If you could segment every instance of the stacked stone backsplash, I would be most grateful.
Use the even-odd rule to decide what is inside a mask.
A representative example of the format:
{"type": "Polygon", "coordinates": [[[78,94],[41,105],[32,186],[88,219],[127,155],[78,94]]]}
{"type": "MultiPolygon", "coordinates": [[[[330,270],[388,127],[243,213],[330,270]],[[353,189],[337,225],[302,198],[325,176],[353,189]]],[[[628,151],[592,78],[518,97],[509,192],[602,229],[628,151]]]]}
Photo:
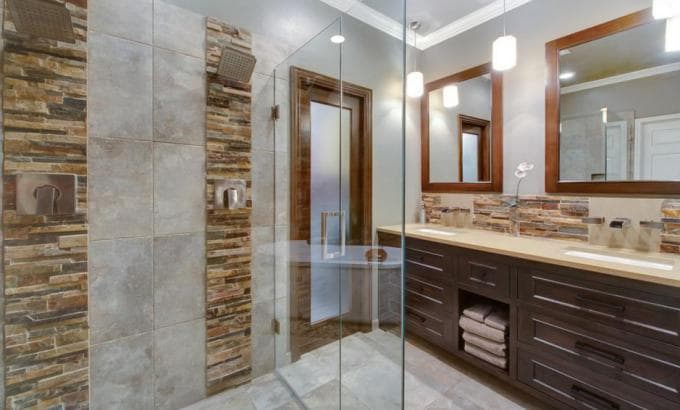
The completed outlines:
{"type": "Polygon", "coordinates": [[[49,40],[28,38],[17,33],[9,11],[4,13],[3,93],[4,137],[3,191],[3,262],[5,290],[4,332],[5,396],[3,408],[12,409],[21,408],[85,409],[89,407],[88,271],[87,158],[87,23],[87,0],[60,0],[69,10],[75,33],[75,43],[71,44],[49,40]],[[71,215],[46,216],[18,215],[15,200],[16,176],[25,173],[71,174],[77,177],[77,211],[71,215]]]}
{"type": "MultiPolygon", "coordinates": [[[[626,217],[628,212],[622,204],[628,199],[624,198],[602,200],[589,197],[565,197],[544,195],[546,196],[520,196],[518,212],[521,236],[539,237],[587,242],[616,247],[630,247],[638,249],[680,254],[680,199],[671,199],[664,201],[660,207],[655,207],[661,200],[636,199],[636,208],[641,201],[656,210],[645,211],[645,220],[655,221],[661,218],[669,218],[661,234],[634,226],[626,233],[609,229],[607,226],[589,226],[581,222],[582,218],[588,216],[606,216],[592,214],[595,201],[614,201],[618,209],[611,209],[611,212],[618,212],[616,216],[626,217]],[[641,238],[630,238],[637,236],[641,238]]],[[[503,233],[508,233],[510,229],[510,209],[507,204],[514,197],[506,195],[448,195],[423,193],[422,197],[425,207],[428,221],[432,223],[441,223],[443,209],[453,207],[470,207],[473,215],[471,227],[503,233]]]]}
{"type": "Polygon", "coordinates": [[[252,350],[251,331],[252,327],[251,228],[252,204],[252,176],[251,84],[231,81],[216,75],[223,47],[230,46],[251,53],[251,35],[246,31],[211,18],[207,19],[207,85],[208,89],[207,116],[207,275],[206,325],[207,335],[207,391],[212,394],[250,381],[252,370],[252,350]],[[213,199],[216,179],[245,179],[248,188],[247,207],[238,210],[215,209],[213,199]]]}

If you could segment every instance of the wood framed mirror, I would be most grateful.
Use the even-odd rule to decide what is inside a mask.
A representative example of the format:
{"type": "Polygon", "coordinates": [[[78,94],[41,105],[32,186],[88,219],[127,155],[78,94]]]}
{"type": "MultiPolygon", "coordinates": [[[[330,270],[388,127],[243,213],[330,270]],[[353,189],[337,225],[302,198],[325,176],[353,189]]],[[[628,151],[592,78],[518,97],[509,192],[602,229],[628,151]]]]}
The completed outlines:
{"type": "Polygon", "coordinates": [[[652,195],[667,195],[680,194],[680,108],[680,52],[666,49],[666,20],[654,20],[652,9],[646,9],[546,43],[546,58],[548,69],[548,80],[546,88],[546,191],[550,193],[652,195]]]}
{"type": "Polygon", "coordinates": [[[429,83],[425,85],[425,93],[421,100],[421,132],[422,158],[421,165],[422,191],[430,193],[481,192],[503,192],[503,84],[502,74],[492,70],[491,64],[487,63],[429,83]]]}

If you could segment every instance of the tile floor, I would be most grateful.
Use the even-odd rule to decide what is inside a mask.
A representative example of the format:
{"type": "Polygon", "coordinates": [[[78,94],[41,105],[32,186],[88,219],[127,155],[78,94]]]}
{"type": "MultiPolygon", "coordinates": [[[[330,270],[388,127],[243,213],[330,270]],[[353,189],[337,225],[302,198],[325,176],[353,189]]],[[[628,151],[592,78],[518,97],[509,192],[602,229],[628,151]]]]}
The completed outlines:
{"type": "MultiPolygon", "coordinates": [[[[359,410],[372,409],[400,409],[400,377],[401,344],[399,338],[392,334],[379,330],[366,334],[355,334],[342,340],[342,384],[338,379],[339,343],[330,344],[303,356],[301,360],[278,370],[278,374],[269,374],[256,379],[249,384],[213,397],[186,408],[192,410],[242,409],[246,410],[297,409],[332,409],[338,409],[339,389],[342,388],[342,408],[359,410]]],[[[405,408],[411,410],[456,409],[492,409],[502,410],[537,409],[546,408],[528,396],[457,360],[440,357],[409,342],[406,345],[405,408]]]]}

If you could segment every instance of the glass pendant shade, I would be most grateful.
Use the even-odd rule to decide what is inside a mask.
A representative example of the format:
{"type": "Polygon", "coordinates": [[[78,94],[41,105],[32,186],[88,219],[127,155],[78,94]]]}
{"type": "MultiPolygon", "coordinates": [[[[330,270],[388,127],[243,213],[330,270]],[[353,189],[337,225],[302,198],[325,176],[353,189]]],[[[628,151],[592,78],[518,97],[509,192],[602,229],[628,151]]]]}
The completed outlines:
{"type": "Polygon", "coordinates": [[[673,17],[680,15],[680,0],[653,0],[653,14],[655,19],[665,19],[673,17]]]}
{"type": "Polygon", "coordinates": [[[424,75],[420,72],[416,71],[408,74],[407,79],[407,93],[408,97],[415,98],[420,98],[424,93],[424,75]]]}
{"type": "Polygon", "coordinates": [[[667,19],[666,33],[666,37],[665,48],[666,52],[676,52],[680,51],[680,15],[667,19]]]}
{"type": "Polygon", "coordinates": [[[458,106],[460,102],[459,97],[459,91],[458,86],[454,85],[450,85],[443,88],[443,104],[445,108],[453,108],[458,106]]]}
{"type": "Polygon", "coordinates": [[[495,40],[493,44],[493,69],[499,71],[505,71],[514,68],[517,63],[517,40],[514,36],[506,35],[495,40]]]}

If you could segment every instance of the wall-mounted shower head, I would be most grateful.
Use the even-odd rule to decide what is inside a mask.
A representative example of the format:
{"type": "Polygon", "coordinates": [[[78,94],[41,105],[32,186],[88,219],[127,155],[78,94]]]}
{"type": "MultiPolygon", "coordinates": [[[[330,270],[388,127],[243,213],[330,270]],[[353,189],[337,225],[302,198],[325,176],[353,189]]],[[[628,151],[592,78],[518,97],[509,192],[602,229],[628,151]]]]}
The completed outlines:
{"type": "Polygon", "coordinates": [[[222,57],[218,69],[217,74],[224,77],[244,83],[249,83],[253,73],[257,60],[253,55],[231,47],[224,47],[222,51],[222,57]]]}
{"type": "Polygon", "coordinates": [[[8,7],[18,33],[62,42],[75,43],[75,36],[70,13],[65,4],[59,3],[49,0],[7,0],[8,7]]]}

